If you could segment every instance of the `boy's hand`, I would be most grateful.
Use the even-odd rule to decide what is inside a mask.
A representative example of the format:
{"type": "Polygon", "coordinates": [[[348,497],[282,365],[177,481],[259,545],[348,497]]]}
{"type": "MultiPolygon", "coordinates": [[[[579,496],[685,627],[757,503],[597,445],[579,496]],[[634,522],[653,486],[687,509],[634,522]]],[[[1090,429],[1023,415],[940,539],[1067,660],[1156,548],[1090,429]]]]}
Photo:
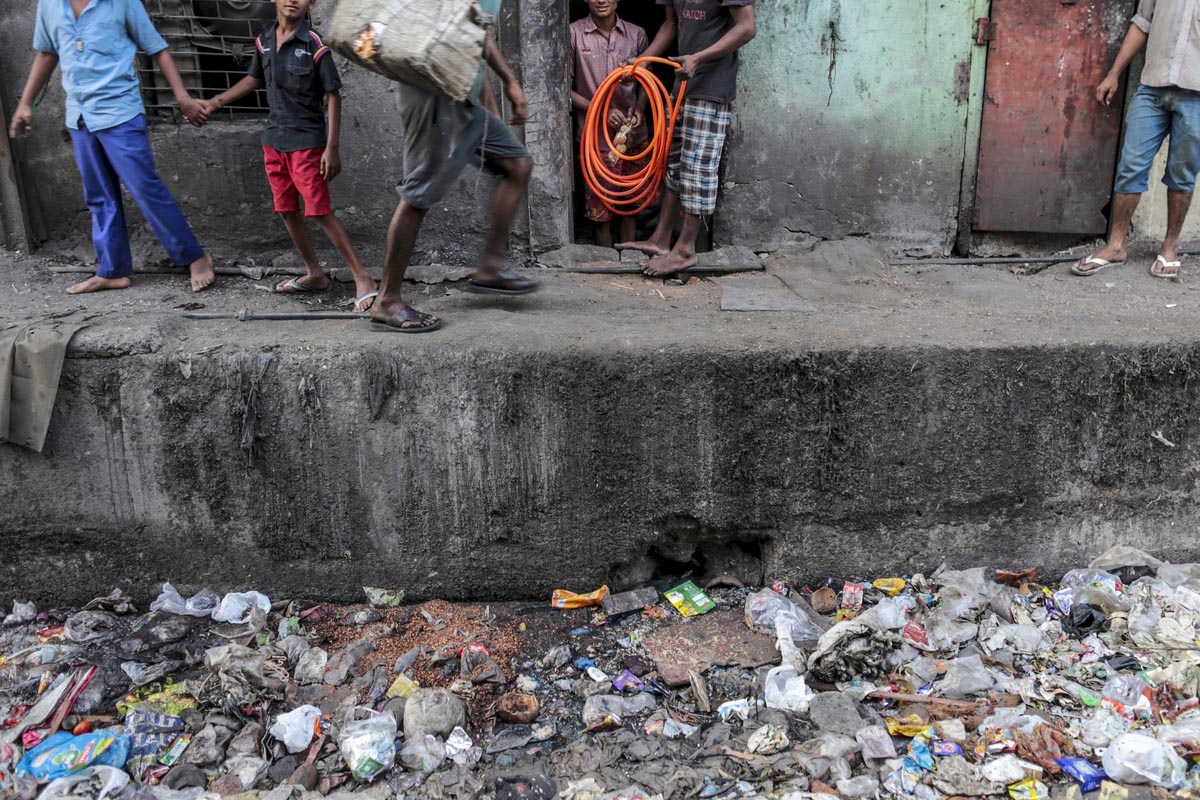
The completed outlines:
{"type": "Polygon", "coordinates": [[[211,115],[209,107],[206,103],[188,96],[179,100],[179,105],[184,117],[188,122],[197,127],[202,127],[209,119],[211,115]]]}
{"type": "Polygon", "coordinates": [[[1110,105],[1118,90],[1119,78],[1109,73],[1098,86],[1096,90],[1097,101],[1106,106],[1110,105]]]}
{"type": "Polygon", "coordinates": [[[524,125],[528,114],[528,104],[527,99],[520,85],[515,79],[506,84],[505,89],[505,93],[512,106],[512,114],[509,120],[509,125],[518,126],[524,125]]]}
{"type": "Polygon", "coordinates": [[[331,181],[340,173],[341,169],[340,155],[337,149],[326,147],[321,158],[320,169],[322,177],[327,181],[331,181]]]}
{"type": "Polygon", "coordinates": [[[608,123],[610,131],[616,131],[623,125],[626,123],[627,119],[626,115],[618,109],[610,109],[608,117],[608,123]]]}
{"type": "Polygon", "coordinates": [[[28,138],[32,132],[32,109],[30,106],[21,104],[17,108],[12,119],[10,129],[10,136],[14,139],[21,139],[28,138]]]}

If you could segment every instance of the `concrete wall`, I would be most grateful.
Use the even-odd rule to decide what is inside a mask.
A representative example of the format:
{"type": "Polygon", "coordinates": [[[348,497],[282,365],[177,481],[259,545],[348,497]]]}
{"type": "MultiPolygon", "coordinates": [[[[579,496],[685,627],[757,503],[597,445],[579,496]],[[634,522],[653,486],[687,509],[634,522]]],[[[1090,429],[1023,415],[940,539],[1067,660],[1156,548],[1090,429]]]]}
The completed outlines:
{"type": "MultiPolygon", "coordinates": [[[[159,168],[202,241],[232,243],[243,253],[257,253],[287,246],[286,233],[272,212],[270,195],[262,166],[260,135],[263,119],[213,122],[200,131],[184,124],[155,123],[151,137],[159,168]]],[[[379,247],[397,199],[393,190],[401,169],[394,83],[351,65],[337,57],[343,81],[344,113],[342,143],[343,173],[331,184],[335,208],[358,242],[379,247]]],[[[17,155],[25,169],[27,196],[37,238],[64,243],[67,250],[90,251],[89,222],[63,121],[63,93],[58,72],[35,116],[35,137],[19,146],[17,155]]],[[[547,86],[545,70],[537,70],[529,94],[539,102],[528,124],[538,165],[528,203],[537,209],[534,246],[544,250],[558,245],[568,232],[567,209],[554,198],[561,192],[565,148],[557,144],[566,121],[552,110],[565,102],[565,87],[547,86]]],[[[476,257],[486,223],[486,206],[494,180],[470,169],[428,218],[418,245],[418,260],[439,263],[469,263],[476,257]]],[[[35,3],[0,3],[0,80],[3,93],[15,105],[32,59],[31,46],[35,3]]],[[[560,11],[548,0],[506,1],[499,33],[502,46],[518,71],[526,60],[540,66],[548,58],[563,58],[557,38],[517,38],[521,11],[553,29],[560,11]]],[[[513,257],[523,259],[530,245],[529,212],[520,215],[513,240],[513,257]]],[[[151,246],[138,251],[161,259],[161,249],[151,246]]],[[[143,230],[134,240],[151,238],[143,230]]]]}
{"type": "Polygon", "coordinates": [[[963,166],[974,11],[974,0],[879,0],[867,4],[837,0],[757,0],[758,37],[745,48],[717,227],[717,240],[759,247],[809,235],[832,239],[853,233],[871,233],[890,243],[893,250],[940,254],[953,243],[963,166]]]}
{"type": "Polygon", "coordinates": [[[554,587],[633,586],[654,576],[656,560],[696,561],[719,573],[718,559],[739,550],[752,562],[741,574],[816,581],[826,575],[899,574],[952,565],[1041,566],[1052,574],[1122,540],[1188,561],[1199,556],[1194,434],[1200,431],[1200,401],[1190,377],[1200,366],[1196,345],[818,349],[772,345],[703,349],[616,336],[599,340],[503,335],[483,348],[435,340],[396,344],[379,338],[267,348],[231,339],[241,331],[207,330],[222,345],[199,352],[177,350],[182,320],[158,324],[77,337],[64,372],[45,453],[0,447],[0,483],[9,499],[0,529],[0,596],[71,604],[120,585],[144,594],[163,578],[221,589],[253,587],[277,595],[353,599],[364,585],[403,586],[411,597],[546,597],[554,587]],[[1155,442],[1148,433],[1169,418],[1173,451],[1155,442]]]}

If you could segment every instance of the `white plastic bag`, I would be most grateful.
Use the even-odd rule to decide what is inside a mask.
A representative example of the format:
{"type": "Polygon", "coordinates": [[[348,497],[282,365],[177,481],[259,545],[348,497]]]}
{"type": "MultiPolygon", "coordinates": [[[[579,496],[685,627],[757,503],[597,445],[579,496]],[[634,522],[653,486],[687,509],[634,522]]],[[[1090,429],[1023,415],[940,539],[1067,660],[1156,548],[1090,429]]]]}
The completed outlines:
{"type": "Polygon", "coordinates": [[[1115,739],[1102,755],[1102,766],[1110,778],[1117,783],[1130,784],[1142,784],[1151,783],[1173,789],[1182,782],[1186,766],[1170,745],[1141,733],[1126,733],[1115,739]]]}
{"type": "Polygon", "coordinates": [[[390,713],[378,713],[367,707],[360,706],[353,709],[346,715],[346,720],[338,734],[337,741],[342,757],[356,779],[363,782],[369,782],[392,767],[395,759],[394,743],[397,733],[397,727],[394,716],[390,713]]]}
{"type": "Polygon", "coordinates": [[[168,582],[163,584],[162,591],[158,597],[151,603],[150,611],[163,611],[171,614],[201,617],[210,617],[220,601],[219,596],[214,592],[206,588],[202,589],[190,598],[186,599],[168,582]]]}
{"type": "Polygon", "coordinates": [[[228,593],[222,598],[218,607],[212,613],[213,621],[243,624],[250,621],[253,608],[257,607],[265,614],[270,612],[271,602],[265,595],[255,591],[237,593],[228,593]]]}
{"type": "Polygon", "coordinates": [[[37,797],[37,800],[55,800],[72,796],[72,788],[81,783],[94,781],[102,786],[92,800],[103,800],[120,792],[130,781],[130,776],[120,769],[108,766],[95,765],[86,767],[75,773],[52,780],[37,797]]]}
{"type": "Polygon", "coordinates": [[[770,670],[765,677],[765,699],[767,707],[800,713],[807,712],[814,694],[807,684],[804,676],[798,674],[794,666],[790,664],[784,664],[770,670]]]}
{"type": "Polygon", "coordinates": [[[786,620],[791,639],[796,644],[815,642],[825,631],[799,607],[788,599],[770,589],[764,589],[747,597],[745,604],[745,621],[748,627],[766,635],[777,635],[776,621],[781,615],[786,620]]]}
{"type": "Polygon", "coordinates": [[[314,736],[314,724],[321,715],[320,709],[311,705],[302,705],[293,710],[280,715],[269,729],[269,733],[276,739],[284,743],[289,753],[297,753],[309,746],[314,736]]]}
{"type": "Polygon", "coordinates": [[[873,617],[884,629],[898,630],[904,628],[909,620],[909,613],[916,605],[916,599],[911,595],[903,594],[892,597],[887,597],[863,613],[862,618],[873,617]]]}

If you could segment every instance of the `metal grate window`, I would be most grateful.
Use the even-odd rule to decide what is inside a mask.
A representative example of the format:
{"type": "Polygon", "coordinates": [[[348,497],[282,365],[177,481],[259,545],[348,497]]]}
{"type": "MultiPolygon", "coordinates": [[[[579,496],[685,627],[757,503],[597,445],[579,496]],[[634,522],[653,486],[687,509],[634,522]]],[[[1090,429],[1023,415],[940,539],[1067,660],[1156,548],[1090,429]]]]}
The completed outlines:
{"type": "MultiPolygon", "coordinates": [[[[275,17],[275,5],[267,0],[144,0],[148,11],[160,33],[167,41],[186,88],[196,98],[209,98],[229,88],[244,77],[254,48],[254,40],[266,22],[275,17]]],[[[138,56],[138,70],[148,117],[162,121],[179,120],[179,113],[171,90],[148,56],[138,56]]],[[[231,116],[264,116],[268,109],[265,91],[259,90],[222,109],[221,114],[231,116]]]]}

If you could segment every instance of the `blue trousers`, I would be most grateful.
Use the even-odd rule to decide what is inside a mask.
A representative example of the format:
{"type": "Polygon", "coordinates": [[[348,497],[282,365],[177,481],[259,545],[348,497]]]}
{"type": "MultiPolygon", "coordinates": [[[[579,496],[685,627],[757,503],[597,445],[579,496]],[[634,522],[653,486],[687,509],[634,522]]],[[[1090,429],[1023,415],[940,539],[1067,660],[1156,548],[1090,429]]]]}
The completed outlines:
{"type": "Polygon", "coordinates": [[[1128,106],[1125,136],[1114,187],[1116,193],[1139,194],[1148,190],[1153,161],[1164,139],[1170,136],[1167,164],[1162,182],[1172,191],[1188,194],[1193,193],[1200,165],[1200,93],[1174,87],[1150,87],[1140,84],[1128,106]]]}
{"type": "Polygon", "coordinates": [[[70,131],[77,165],[82,179],[85,201],[92,215],[92,238],[99,264],[97,274],[105,279],[132,275],[133,265],[120,185],[125,185],[174,265],[186,267],[203,256],[204,252],[167,187],[156,171],[148,138],[145,115],[140,116],[109,129],[92,132],[82,125],[70,131]]]}

